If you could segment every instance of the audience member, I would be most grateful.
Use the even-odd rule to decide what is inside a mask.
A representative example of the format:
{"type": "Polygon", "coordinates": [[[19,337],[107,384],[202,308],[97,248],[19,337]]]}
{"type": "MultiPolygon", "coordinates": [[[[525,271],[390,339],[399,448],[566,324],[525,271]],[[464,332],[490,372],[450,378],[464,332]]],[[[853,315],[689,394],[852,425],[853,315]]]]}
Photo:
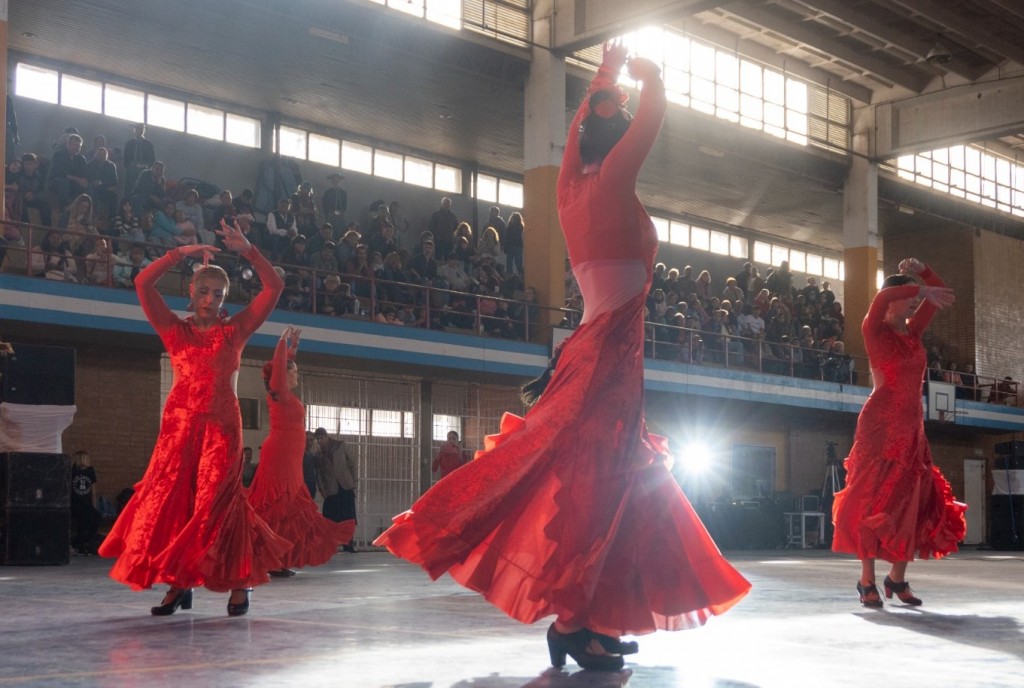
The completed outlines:
{"type": "Polygon", "coordinates": [[[459,433],[453,430],[448,432],[446,441],[439,450],[432,463],[432,473],[439,474],[438,479],[442,479],[455,470],[468,462],[468,457],[459,440],[459,433]]]}
{"type": "Polygon", "coordinates": [[[25,222],[32,222],[28,210],[33,209],[39,213],[42,224],[46,226],[52,226],[52,213],[50,204],[45,197],[45,191],[42,177],[38,171],[38,157],[33,153],[25,153],[21,158],[22,168],[17,181],[17,186],[21,196],[22,213],[20,219],[25,222]]]}
{"type": "Polygon", "coordinates": [[[66,207],[72,199],[88,190],[87,167],[87,161],[81,152],[83,143],[82,137],[77,134],[69,135],[63,148],[55,152],[51,161],[47,179],[47,189],[55,195],[60,208],[66,207]]]}
{"type": "Polygon", "coordinates": [[[401,250],[406,251],[411,251],[413,247],[410,244],[412,240],[410,233],[410,223],[401,210],[400,204],[397,200],[391,202],[388,207],[391,221],[394,226],[396,242],[401,250]]]}
{"type": "Polygon", "coordinates": [[[287,198],[283,198],[278,201],[276,210],[268,214],[266,223],[268,235],[266,248],[270,251],[272,260],[280,260],[283,254],[298,233],[297,219],[291,211],[291,201],[287,198]]]}
{"type": "Polygon", "coordinates": [[[318,231],[317,216],[317,208],[313,193],[313,188],[310,182],[302,182],[291,197],[291,211],[296,217],[297,228],[300,234],[310,238],[318,231]]]}
{"type": "Polygon", "coordinates": [[[441,206],[429,218],[427,229],[431,233],[435,243],[436,254],[440,260],[446,260],[453,247],[454,236],[455,230],[459,223],[457,216],[451,210],[452,200],[445,196],[441,201],[441,206]]]}
{"type": "Polygon", "coordinates": [[[515,211],[509,218],[505,231],[501,233],[502,249],[505,254],[505,265],[506,275],[512,275],[514,270],[520,276],[524,275],[523,259],[524,247],[524,235],[525,229],[522,215],[515,211]]]}
{"type": "Polygon", "coordinates": [[[154,211],[162,207],[164,203],[166,195],[165,164],[160,161],[156,161],[151,168],[141,170],[136,179],[134,186],[130,195],[134,206],[139,212],[154,211]]]}
{"type": "Polygon", "coordinates": [[[98,532],[102,516],[96,508],[97,495],[94,487],[97,482],[97,476],[94,468],[91,464],[89,455],[86,451],[81,450],[74,452],[71,476],[71,520],[74,534],[70,544],[76,553],[94,555],[98,544],[98,532]]]}
{"type": "MultiPolygon", "coordinates": [[[[336,228],[341,228],[345,226],[345,216],[348,200],[346,190],[340,186],[345,177],[338,173],[332,173],[326,178],[331,182],[331,186],[325,190],[322,199],[321,208],[324,215],[325,222],[336,228]]],[[[332,236],[332,241],[336,238],[332,236]]]]}
{"type": "MultiPolygon", "coordinates": [[[[131,127],[133,135],[125,144],[122,158],[125,172],[125,196],[134,194],[137,179],[142,172],[153,167],[156,162],[155,150],[152,142],[145,138],[146,126],[143,122],[131,127]]],[[[141,205],[135,204],[141,209],[141,205]]]]}
{"type": "Polygon", "coordinates": [[[109,220],[117,213],[118,189],[118,177],[116,165],[108,159],[109,155],[107,148],[100,147],[95,150],[95,157],[87,163],[86,170],[89,192],[97,209],[101,211],[104,217],[109,220]]]}
{"type": "Polygon", "coordinates": [[[132,245],[127,252],[127,257],[123,256],[114,269],[114,281],[117,286],[129,288],[134,288],[134,280],[143,269],[151,263],[147,256],[145,247],[141,245],[132,245]]]}

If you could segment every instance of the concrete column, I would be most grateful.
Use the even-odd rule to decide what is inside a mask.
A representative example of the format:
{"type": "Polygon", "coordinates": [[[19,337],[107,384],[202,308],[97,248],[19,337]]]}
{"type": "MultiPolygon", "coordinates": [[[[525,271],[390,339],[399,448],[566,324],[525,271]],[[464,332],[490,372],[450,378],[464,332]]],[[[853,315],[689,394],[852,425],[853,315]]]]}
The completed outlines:
{"type": "Polygon", "coordinates": [[[879,244],[878,229],[878,189],[877,166],[866,157],[873,125],[873,112],[869,107],[854,112],[853,153],[851,167],[844,189],[844,213],[843,236],[845,271],[843,304],[846,323],[844,339],[848,354],[860,357],[867,356],[860,327],[877,290],[876,283],[879,244]]]}
{"type": "MultiPolygon", "coordinates": [[[[557,215],[556,186],[566,132],[566,80],[564,59],[541,46],[549,44],[551,39],[552,5],[551,0],[540,0],[534,4],[534,38],[537,44],[532,49],[532,63],[525,87],[524,221],[525,225],[524,254],[525,283],[536,290],[539,303],[544,306],[561,307],[564,303],[564,265],[567,254],[557,215]]],[[[550,327],[531,327],[533,341],[550,341],[550,327]]],[[[552,311],[544,311],[548,325],[555,325],[561,318],[552,311]]]]}

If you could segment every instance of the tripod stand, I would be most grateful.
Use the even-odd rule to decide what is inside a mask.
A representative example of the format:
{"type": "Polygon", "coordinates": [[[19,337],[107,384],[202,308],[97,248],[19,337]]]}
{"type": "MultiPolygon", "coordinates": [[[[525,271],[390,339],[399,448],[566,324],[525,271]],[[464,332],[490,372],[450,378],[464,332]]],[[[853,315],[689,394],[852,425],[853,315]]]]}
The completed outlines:
{"type": "Polygon", "coordinates": [[[837,459],[836,454],[835,443],[827,440],[826,445],[826,467],[821,494],[822,502],[832,503],[835,493],[843,489],[843,480],[841,472],[842,468],[841,462],[837,459]]]}

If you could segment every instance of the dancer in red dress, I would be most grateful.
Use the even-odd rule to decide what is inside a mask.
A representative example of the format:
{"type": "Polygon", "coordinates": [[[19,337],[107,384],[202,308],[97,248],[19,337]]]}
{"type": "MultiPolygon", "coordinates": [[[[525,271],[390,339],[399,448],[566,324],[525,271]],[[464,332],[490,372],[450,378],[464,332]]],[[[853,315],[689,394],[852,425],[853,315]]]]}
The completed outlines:
{"type": "Polygon", "coordinates": [[[336,523],[323,517],[310,496],[302,476],[302,459],[306,444],[305,407],[293,391],[298,385],[298,370],[294,357],[298,347],[300,330],[288,326],[276,346],[274,359],[263,368],[264,381],[268,391],[267,401],[269,409],[270,431],[261,448],[258,469],[248,492],[248,501],[258,515],[279,535],[293,543],[293,547],[285,556],[284,567],[270,572],[272,576],[294,576],[293,568],[320,565],[330,560],[340,545],[349,543],[354,535],[356,523],[353,519],[336,523]]]}
{"type": "Polygon", "coordinates": [[[862,561],[862,572],[857,587],[862,605],[870,607],[884,606],[875,582],[875,559],[880,558],[893,564],[883,583],[887,598],[895,593],[905,604],[920,605],[905,579],[906,565],[916,557],[939,558],[957,550],[957,543],[964,538],[966,505],[953,500],[951,487],[933,462],[923,427],[922,384],[927,357],[920,338],[937,310],[953,304],[953,293],[935,273],[914,258],[900,262],[900,274],[888,277],[874,298],[861,327],[875,386],[858,418],[853,447],[846,461],[847,474],[846,487],[835,495],[833,510],[835,529],[833,551],[854,554],[862,561]],[[909,273],[917,275],[925,284],[919,284],[909,273]]]}
{"type": "Polygon", "coordinates": [[[524,419],[506,413],[498,435],[487,438],[484,452],[431,488],[376,541],[397,555],[423,567],[434,579],[446,572],[516,619],[528,624],[550,615],[558,617],[547,633],[552,665],[562,667],[567,653],[586,669],[617,670],[623,667],[623,654],[636,652],[636,644],[619,641],[621,635],[691,628],[730,608],[749,591],[749,583],[724,560],[671,475],[666,440],[648,433],[643,418],[643,311],[657,245],[656,230],[634,191],[638,172],[659,131],[667,102],[657,66],[645,59],[631,59],[628,72],[644,84],[636,117],[631,124],[614,81],[626,60],[625,48],[612,45],[569,131],[558,186],[558,205],[570,257],[586,301],[582,324],[564,344],[546,390],[524,419]]]}
{"type": "Polygon", "coordinates": [[[241,353],[250,335],[264,322],[276,304],[284,285],[270,263],[248,242],[240,228],[223,225],[224,246],[243,255],[253,265],[265,288],[246,307],[231,319],[220,315],[229,285],[228,275],[218,266],[205,266],[194,273],[190,289],[193,315],[182,320],[173,313],[156,289],[156,282],[174,265],[186,257],[217,251],[212,246],[196,245],[172,249],[141,272],[135,281],[142,308],[169,353],[175,381],[166,401],[157,442],[147,470],[99,551],[102,556],[118,558],[109,575],[138,591],[162,582],[171,586],[162,604],[151,610],[154,615],[169,615],[179,607],[191,608],[193,587],[202,586],[217,592],[231,591],[227,613],[238,616],[248,611],[248,588],[268,581],[267,570],[280,568],[290,543],[273,532],[253,511],[243,495],[241,480],[241,418],[235,386],[241,353]]]}

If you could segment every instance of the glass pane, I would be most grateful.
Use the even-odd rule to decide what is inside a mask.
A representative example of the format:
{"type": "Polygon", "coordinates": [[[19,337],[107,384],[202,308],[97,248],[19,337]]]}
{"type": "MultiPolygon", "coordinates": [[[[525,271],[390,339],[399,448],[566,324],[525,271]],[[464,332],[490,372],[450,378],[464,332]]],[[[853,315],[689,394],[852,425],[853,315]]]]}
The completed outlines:
{"type": "Polygon", "coordinates": [[[103,87],[102,83],[65,75],[61,79],[61,92],[60,99],[62,105],[95,113],[101,113],[103,106],[102,100],[103,96],[103,87]]]}
{"type": "Polygon", "coordinates": [[[506,180],[500,178],[498,192],[498,201],[501,205],[520,210],[523,206],[523,185],[519,183],[506,180]]]}
{"type": "Polygon", "coordinates": [[[672,244],[686,247],[690,245],[690,225],[686,223],[672,221],[670,224],[669,240],[672,244]]]}
{"type": "Polygon", "coordinates": [[[403,437],[408,438],[416,438],[416,415],[412,412],[403,412],[403,437]]]}
{"type": "Polygon", "coordinates": [[[786,105],[788,109],[804,114],[808,112],[808,92],[807,85],[801,82],[791,79],[786,79],[786,105]]]}
{"type": "Polygon", "coordinates": [[[824,258],[824,267],[823,276],[830,279],[839,279],[839,261],[831,258],[824,258]]]}
{"type": "Polygon", "coordinates": [[[323,427],[329,434],[334,435],[339,434],[340,427],[339,422],[339,413],[341,409],[332,406],[309,404],[306,408],[306,414],[307,430],[313,431],[318,428],[323,427]]]}
{"type": "Polygon", "coordinates": [[[496,203],[498,198],[497,186],[498,182],[497,178],[489,175],[477,174],[477,181],[476,196],[478,200],[487,202],[496,203]]]}
{"type": "Polygon", "coordinates": [[[320,135],[311,132],[308,137],[308,159],[334,168],[339,166],[341,150],[341,142],[335,138],[320,135]]]}
{"type": "Polygon", "coordinates": [[[769,69],[765,69],[763,73],[764,77],[764,99],[768,102],[780,105],[785,105],[785,77],[779,73],[769,69]]]}
{"type": "Polygon", "coordinates": [[[424,17],[424,0],[389,0],[388,6],[405,13],[420,17],[424,17]]]}
{"type": "Polygon", "coordinates": [[[145,94],[141,91],[134,90],[106,84],[104,98],[104,113],[109,116],[134,122],[141,123],[145,118],[145,94]]]}
{"type": "Polygon", "coordinates": [[[187,133],[217,140],[224,140],[224,111],[205,107],[190,103],[187,107],[187,133]]]}
{"type": "Polygon", "coordinates": [[[748,255],[748,241],[746,238],[734,235],[730,235],[730,249],[729,256],[746,259],[748,255]]]}
{"type": "Polygon", "coordinates": [[[710,252],[721,255],[729,255],[729,235],[724,232],[716,231],[712,230],[710,234],[710,252]]]}
{"type": "Polygon", "coordinates": [[[720,51],[716,51],[716,68],[715,79],[718,84],[733,89],[738,89],[740,80],[739,60],[734,56],[720,51]]]}
{"type": "Polygon", "coordinates": [[[403,179],[403,155],[392,153],[378,149],[374,151],[374,163],[373,172],[374,176],[400,181],[403,179]]]}
{"type": "Polygon", "coordinates": [[[417,158],[407,156],[405,159],[404,178],[406,183],[429,188],[433,188],[433,164],[429,161],[417,158]]]}
{"type": "Polygon", "coordinates": [[[51,70],[22,63],[18,63],[15,75],[16,79],[15,90],[16,95],[42,101],[53,104],[58,104],[58,74],[57,70],[51,70]]]}
{"type": "Polygon", "coordinates": [[[710,248],[710,231],[707,229],[691,226],[690,236],[691,246],[693,248],[708,251],[710,248]]]}
{"type": "Polygon", "coordinates": [[[462,174],[460,168],[439,164],[435,164],[434,169],[434,186],[437,190],[460,194],[462,193],[462,174]]]}
{"type": "Polygon", "coordinates": [[[448,432],[453,431],[458,432],[461,439],[462,435],[462,422],[459,416],[439,414],[434,414],[432,425],[432,440],[442,442],[446,441],[448,432]]]}
{"type": "Polygon", "coordinates": [[[789,254],[790,268],[791,272],[805,272],[806,268],[806,253],[802,251],[791,250],[789,254]]]}
{"type": "Polygon", "coordinates": [[[759,65],[743,60],[740,69],[740,89],[743,93],[754,97],[758,99],[762,98],[763,88],[763,84],[762,69],[759,65]]]}
{"type": "Polygon", "coordinates": [[[651,217],[651,221],[655,228],[659,242],[668,242],[670,235],[670,223],[667,219],[656,217],[651,217]]]}
{"type": "Polygon", "coordinates": [[[755,240],[754,245],[754,262],[766,265],[771,264],[771,245],[765,242],[755,240]]]}
{"type": "Polygon", "coordinates": [[[787,261],[789,257],[789,251],[788,247],[776,245],[772,244],[772,259],[771,264],[774,266],[780,266],[783,261],[787,261]]]}
{"type": "Polygon", "coordinates": [[[261,122],[256,119],[228,113],[226,117],[226,134],[225,138],[227,142],[252,148],[259,148],[261,144],[261,122]]]}
{"type": "Polygon", "coordinates": [[[181,132],[185,131],[185,102],[163,98],[150,94],[147,97],[147,124],[181,132]]]}
{"type": "Polygon", "coordinates": [[[720,85],[716,89],[716,106],[721,110],[732,113],[737,113],[739,110],[739,92],[733,89],[727,88],[720,85]]]}
{"type": "Polygon", "coordinates": [[[691,42],[690,72],[695,76],[699,76],[707,80],[713,81],[715,77],[715,50],[708,46],[695,42],[691,42]]]}
{"type": "Polygon", "coordinates": [[[369,146],[355,143],[348,141],[342,141],[342,157],[341,164],[342,168],[368,174],[372,174],[373,149],[369,146]]]}
{"type": "Polygon", "coordinates": [[[307,154],[307,133],[306,131],[284,126],[279,126],[278,150],[283,155],[296,158],[305,159],[307,154]]]}
{"type": "Polygon", "coordinates": [[[822,256],[808,252],[807,257],[807,267],[806,272],[811,275],[822,275],[822,266],[823,260],[822,256]]]}
{"type": "Polygon", "coordinates": [[[376,437],[392,437],[396,438],[402,436],[403,420],[403,412],[390,410],[372,409],[372,435],[376,437]]]}
{"type": "Polygon", "coordinates": [[[344,435],[349,435],[364,436],[369,434],[369,412],[367,409],[348,407],[340,408],[339,419],[339,434],[344,435]]]}
{"type": "Polygon", "coordinates": [[[461,28],[462,12],[462,4],[461,0],[428,0],[426,16],[428,20],[457,30],[461,28]]]}
{"type": "Polygon", "coordinates": [[[684,95],[688,94],[690,89],[690,75],[686,72],[669,68],[665,73],[665,85],[667,93],[674,93],[684,95]]]}

